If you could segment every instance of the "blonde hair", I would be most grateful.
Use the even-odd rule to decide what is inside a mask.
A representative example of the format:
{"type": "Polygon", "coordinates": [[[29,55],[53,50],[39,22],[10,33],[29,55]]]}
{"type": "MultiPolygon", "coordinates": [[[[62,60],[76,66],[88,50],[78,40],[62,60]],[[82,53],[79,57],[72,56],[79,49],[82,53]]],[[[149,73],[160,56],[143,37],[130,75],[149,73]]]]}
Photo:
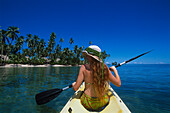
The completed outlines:
{"type": "Polygon", "coordinates": [[[95,93],[97,93],[100,99],[102,98],[104,91],[106,94],[106,88],[108,84],[109,80],[109,75],[108,66],[107,68],[106,64],[103,64],[100,62],[94,59],[92,60],[94,61],[90,62],[90,67],[92,71],[91,73],[93,76],[94,85],[95,89],[95,93]],[[102,71],[103,72],[103,76],[102,73],[102,71]],[[103,65],[103,67],[101,66],[103,65]],[[102,70],[103,68],[103,71],[102,70]]]}

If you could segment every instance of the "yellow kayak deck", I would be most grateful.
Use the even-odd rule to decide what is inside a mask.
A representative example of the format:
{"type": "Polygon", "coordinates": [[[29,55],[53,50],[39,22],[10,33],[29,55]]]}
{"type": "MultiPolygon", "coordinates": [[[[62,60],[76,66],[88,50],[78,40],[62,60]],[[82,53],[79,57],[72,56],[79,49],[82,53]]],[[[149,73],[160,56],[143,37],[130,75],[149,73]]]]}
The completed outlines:
{"type": "MultiPolygon", "coordinates": [[[[80,102],[80,98],[84,90],[85,86],[84,82],[79,89],[80,90],[77,90],[74,94],[69,100],[63,108],[60,113],[90,113],[89,111],[84,108],[84,106],[82,106],[80,102]]],[[[124,103],[116,93],[111,87],[110,85],[108,94],[110,97],[110,101],[108,105],[106,106],[104,110],[100,111],[100,113],[131,113],[130,111],[124,103]]],[[[92,112],[95,113],[99,113],[97,112],[92,112]]]]}

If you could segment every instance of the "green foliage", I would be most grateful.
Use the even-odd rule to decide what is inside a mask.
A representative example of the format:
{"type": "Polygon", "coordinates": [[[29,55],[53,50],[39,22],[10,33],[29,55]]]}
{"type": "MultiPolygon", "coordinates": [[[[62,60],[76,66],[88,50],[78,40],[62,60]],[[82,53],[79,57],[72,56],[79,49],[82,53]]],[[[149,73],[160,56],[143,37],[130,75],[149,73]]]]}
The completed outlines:
{"type": "Polygon", "coordinates": [[[117,62],[113,62],[112,65],[116,66],[117,64],[117,62]]]}
{"type": "MultiPolygon", "coordinates": [[[[82,60],[82,52],[84,48],[84,46],[80,47],[77,45],[74,46],[73,50],[69,50],[71,49],[67,47],[66,48],[62,48],[62,46],[61,46],[64,41],[63,37],[62,39],[61,37],[59,41],[60,44],[57,44],[55,40],[57,39],[56,35],[53,31],[50,35],[50,37],[47,43],[43,40],[45,39],[40,39],[37,35],[27,34],[26,37],[22,36],[18,36],[19,33],[20,35],[19,28],[14,26],[10,26],[7,30],[0,29],[0,45],[1,55],[6,55],[8,56],[10,60],[4,59],[0,59],[0,63],[15,64],[29,64],[36,65],[49,64],[53,65],[57,64],[66,65],[79,65],[84,63],[82,60]],[[23,48],[24,43],[25,44],[28,46],[25,48],[23,48]]],[[[105,59],[108,55],[105,50],[102,54],[103,58],[105,59]]],[[[74,43],[74,42],[73,38],[70,38],[69,42],[70,46],[74,43]]],[[[91,44],[91,41],[88,43],[91,44]]]]}

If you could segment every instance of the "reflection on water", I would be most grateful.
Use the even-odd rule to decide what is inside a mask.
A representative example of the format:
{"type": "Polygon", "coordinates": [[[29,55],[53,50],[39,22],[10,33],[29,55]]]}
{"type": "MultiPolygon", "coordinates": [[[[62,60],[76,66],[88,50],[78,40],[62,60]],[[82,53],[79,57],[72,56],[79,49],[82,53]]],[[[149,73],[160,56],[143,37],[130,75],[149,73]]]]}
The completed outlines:
{"type": "Polygon", "coordinates": [[[71,89],[66,90],[68,91],[63,91],[62,94],[52,101],[47,104],[40,106],[36,105],[34,97],[39,92],[54,88],[62,88],[70,84],[76,80],[79,71],[79,67],[40,67],[27,67],[21,68],[17,67],[19,68],[0,68],[0,111],[3,113],[11,113],[15,112],[19,113],[28,112],[34,112],[41,113],[44,111],[49,112],[53,112],[60,111],[65,104],[65,99],[67,99],[75,92],[71,89]]]}

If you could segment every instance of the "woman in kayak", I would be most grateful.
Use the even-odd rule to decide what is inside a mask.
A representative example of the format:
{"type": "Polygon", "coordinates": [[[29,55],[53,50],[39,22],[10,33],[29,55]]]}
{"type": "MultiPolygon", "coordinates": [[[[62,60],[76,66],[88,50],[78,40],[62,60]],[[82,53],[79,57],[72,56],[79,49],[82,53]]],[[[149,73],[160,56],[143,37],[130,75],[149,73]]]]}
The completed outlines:
{"type": "Polygon", "coordinates": [[[81,66],[77,80],[72,84],[75,91],[77,91],[81,85],[84,80],[85,84],[85,89],[83,94],[81,97],[81,103],[87,110],[92,111],[100,111],[105,108],[108,104],[110,99],[108,95],[107,94],[109,81],[110,81],[115,85],[119,87],[121,86],[121,81],[117,71],[115,67],[114,66],[110,67],[110,71],[108,68],[106,64],[104,64],[101,54],[101,50],[98,46],[94,45],[91,45],[82,52],[82,54],[88,62],[89,63],[81,66]],[[110,72],[113,71],[115,75],[114,77],[112,73],[110,72]]]}

